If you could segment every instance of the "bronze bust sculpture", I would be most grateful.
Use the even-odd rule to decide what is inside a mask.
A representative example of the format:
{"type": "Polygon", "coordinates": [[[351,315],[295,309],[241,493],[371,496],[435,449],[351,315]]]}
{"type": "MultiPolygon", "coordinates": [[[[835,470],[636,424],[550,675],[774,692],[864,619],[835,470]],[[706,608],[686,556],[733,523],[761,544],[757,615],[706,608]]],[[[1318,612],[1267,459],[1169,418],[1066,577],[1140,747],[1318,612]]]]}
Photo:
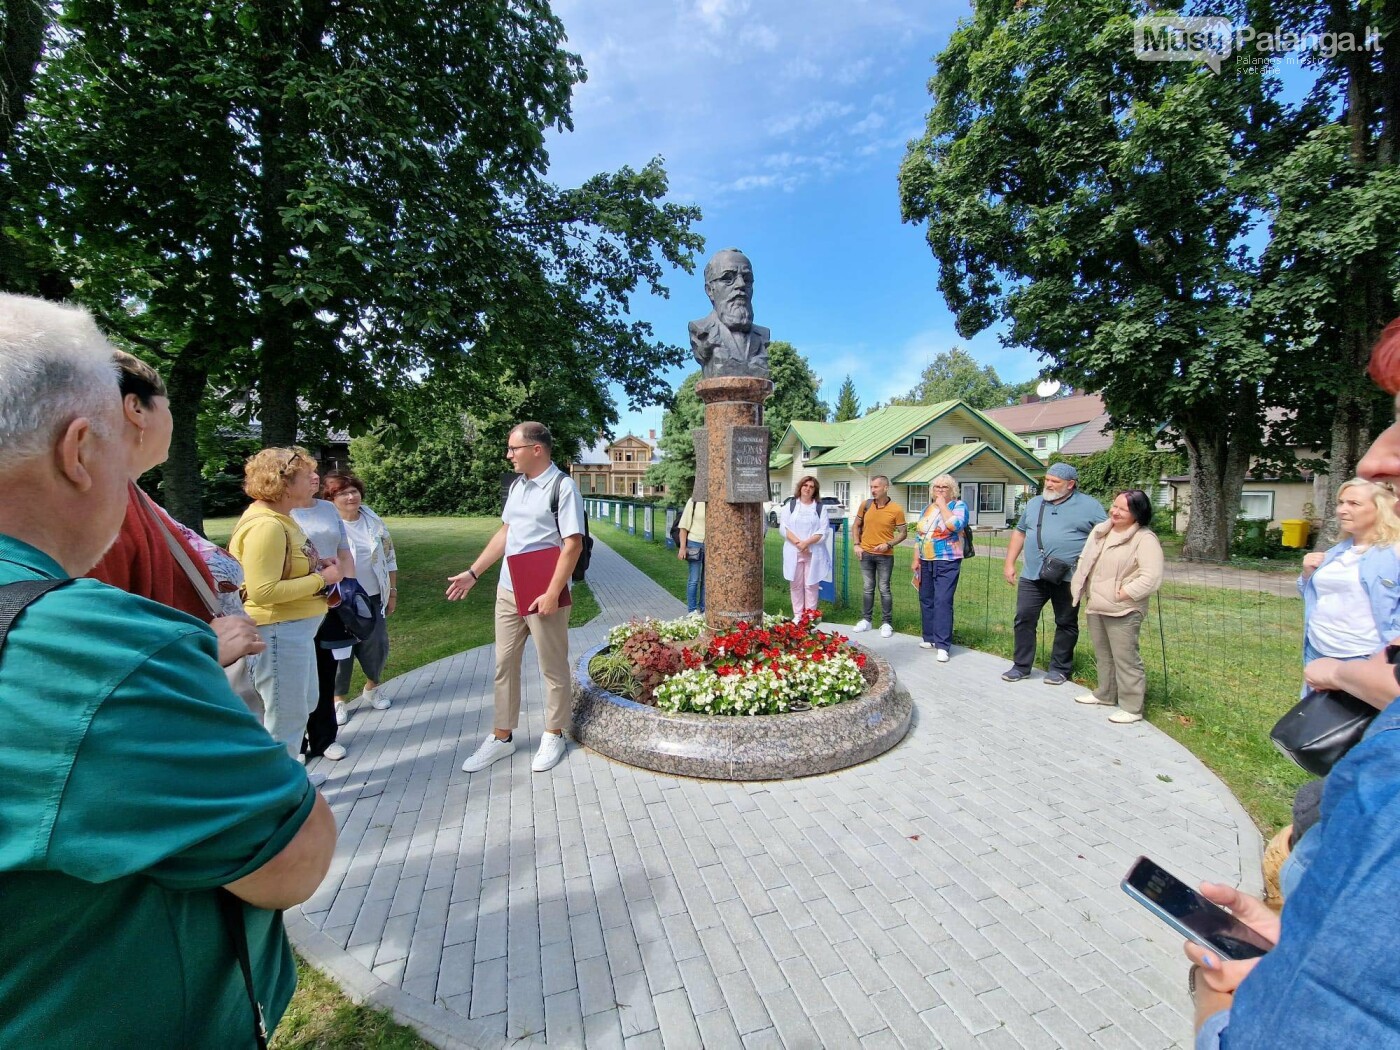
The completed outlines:
{"type": "Polygon", "coordinates": [[[718,252],[709,260],[704,270],[706,292],[714,307],[707,317],[688,323],[692,349],[706,379],[724,376],[742,376],[769,379],[768,349],[770,329],[754,325],[752,304],[753,272],[749,259],[736,249],[725,249],[718,252]]]}

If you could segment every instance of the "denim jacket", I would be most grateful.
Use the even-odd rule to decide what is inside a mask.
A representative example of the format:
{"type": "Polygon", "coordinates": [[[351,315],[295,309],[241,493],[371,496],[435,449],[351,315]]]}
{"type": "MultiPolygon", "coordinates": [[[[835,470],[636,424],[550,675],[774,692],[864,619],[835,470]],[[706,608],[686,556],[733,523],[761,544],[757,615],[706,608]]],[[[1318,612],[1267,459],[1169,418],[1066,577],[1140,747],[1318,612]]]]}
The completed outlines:
{"type": "Polygon", "coordinates": [[[1240,985],[1230,1009],[1210,1017],[1197,1036],[1197,1050],[1314,1050],[1326,1047],[1400,1048],[1400,915],[1395,906],[1400,897],[1400,702],[1379,713],[1367,735],[1335,766],[1324,787],[1321,821],[1306,837],[1320,836],[1314,858],[1282,911],[1280,940],[1240,985]]]}
{"type": "MultiPolygon", "coordinates": [[[[1376,545],[1362,555],[1359,565],[1360,582],[1369,599],[1378,634],[1383,645],[1400,637],[1400,556],[1395,545],[1376,545]]],[[[1298,586],[1304,601],[1304,639],[1317,603],[1314,572],[1306,577],[1299,576],[1298,586]]],[[[1326,566],[1342,553],[1353,546],[1353,541],[1349,538],[1327,551],[1322,565],[1326,566]]]]}

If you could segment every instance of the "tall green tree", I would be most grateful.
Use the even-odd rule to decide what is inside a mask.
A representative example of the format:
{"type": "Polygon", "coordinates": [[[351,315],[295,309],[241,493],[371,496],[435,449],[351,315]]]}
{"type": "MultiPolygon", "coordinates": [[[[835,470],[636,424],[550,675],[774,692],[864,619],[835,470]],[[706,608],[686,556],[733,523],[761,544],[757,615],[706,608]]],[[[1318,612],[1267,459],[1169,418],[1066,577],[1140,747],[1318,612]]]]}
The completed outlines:
{"type": "Polygon", "coordinates": [[[959,398],[978,410],[998,407],[1014,402],[1021,387],[1002,383],[993,366],[979,364],[968,352],[957,346],[939,354],[923,370],[916,385],[905,397],[895,399],[893,404],[930,405],[959,398]]]}
{"type": "Polygon", "coordinates": [[[658,375],[684,353],[627,314],[638,288],[662,294],[665,267],[693,268],[698,209],[665,203],[667,180],[660,162],[596,176],[575,189],[548,182],[545,131],[569,129],[571,89],[584,75],[578,58],[563,48],[563,26],[543,0],[488,0],[467,5],[420,0],[409,14],[394,5],[333,4],[326,0],[203,5],[73,0],[64,4],[17,136],[15,183],[30,222],[43,215],[42,233],[82,299],[123,336],[163,361],[178,422],[167,477],[175,511],[187,521],[199,519],[195,418],[210,387],[234,396],[258,417],[267,443],[291,442],[303,426],[363,428],[395,410],[394,395],[415,373],[465,363],[469,381],[457,383],[468,414],[489,414],[505,374],[535,396],[563,377],[570,407],[595,430],[617,419],[607,387],[617,383],[635,405],[666,394],[658,375]]]}
{"type": "Polygon", "coordinates": [[[670,406],[663,416],[661,434],[657,444],[661,457],[659,462],[649,467],[646,476],[646,485],[664,486],[668,502],[683,504],[690,496],[694,486],[696,462],[691,430],[704,426],[704,406],[696,392],[696,384],[703,374],[697,371],[688,375],[676,392],[670,406]]]}
{"type": "Polygon", "coordinates": [[[824,421],[829,418],[829,407],[817,396],[822,383],[812,370],[809,363],[790,342],[779,340],[769,344],[770,377],[774,385],[774,392],[764,406],[763,423],[769,427],[774,444],[779,440],[793,419],[824,421]]]}
{"type": "MultiPolygon", "coordinates": [[[[1326,450],[1326,458],[1317,463],[1327,477],[1326,493],[1316,511],[1328,520],[1338,486],[1351,477],[1373,433],[1388,423],[1390,404],[1364,374],[1369,351],[1383,326],[1396,315],[1400,270],[1400,59],[1393,46],[1400,28],[1400,14],[1393,4],[1301,3],[1286,6],[1291,29],[1351,34],[1358,41],[1374,26],[1387,46],[1382,50],[1360,49],[1310,52],[1307,58],[1318,78],[1306,105],[1329,116],[1328,124],[1291,144],[1289,153],[1261,180],[1270,211],[1270,237],[1254,302],[1259,326],[1287,347],[1265,388],[1266,403],[1288,410],[1271,423],[1282,445],[1326,450]]],[[[1322,546],[1335,542],[1334,529],[1323,529],[1315,539],[1322,546]]]]}
{"type": "MultiPolygon", "coordinates": [[[[1264,444],[1260,387],[1274,365],[1275,351],[1253,328],[1247,308],[1255,266],[1241,247],[1262,202],[1249,191],[1288,136],[1306,128],[1306,120],[1289,121],[1276,100],[1278,82],[1257,53],[1238,55],[1216,75],[1201,66],[1140,61],[1133,52],[1133,28],[1141,6],[1128,0],[1082,0],[1073,4],[980,0],[938,57],[926,133],[910,146],[899,176],[904,219],[928,224],[927,239],[940,268],[939,286],[965,338],[1006,319],[1010,342],[1034,349],[1050,362],[1049,372],[1083,389],[1102,392],[1116,427],[1148,431],[1166,421],[1188,452],[1194,506],[1183,552],[1188,558],[1224,559],[1247,465],[1264,444]]],[[[1241,5],[1226,3],[1217,13],[1248,21],[1241,5]]]]}
{"type": "Polygon", "coordinates": [[[861,414],[861,408],[851,376],[848,374],[839,390],[834,415],[834,422],[842,422],[859,418],[861,414]]]}

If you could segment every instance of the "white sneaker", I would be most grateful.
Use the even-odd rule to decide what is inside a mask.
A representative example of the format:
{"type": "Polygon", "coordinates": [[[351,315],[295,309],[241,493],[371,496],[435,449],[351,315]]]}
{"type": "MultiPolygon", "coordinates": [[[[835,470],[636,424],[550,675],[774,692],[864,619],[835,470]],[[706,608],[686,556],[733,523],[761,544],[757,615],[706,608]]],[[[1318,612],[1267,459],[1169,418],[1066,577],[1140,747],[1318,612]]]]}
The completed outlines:
{"type": "Polygon", "coordinates": [[[346,757],[347,752],[344,746],[337,742],[332,742],[323,752],[322,757],[330,761],[340,761],[346,757]]]}
{"type": "Polygon", "coordinates": [[[937,662],[942,663],[947,663],[950,659],[950,655],[947,649],[938,649],[936,655],[937,662]]]}
{"type": "Polygon", "coordinates": [[[934,643],[927,641],[921,641],[918,646],[922,649],[930,650],[935,648],[934,643]]]}
{"type": "Polygon", "coordinates": [[[344,726],[349,722],[348,708],[346,702],[342,701],[335,701],[334,705],[335,711],[335,718],[337,726],[344,726]]]}
{"type": "Polygon", "coordinates": [[[309,782],[314,788],[318,788],[326,783],[329,775],[321,771],[307,772],[307,778],[309,782]]]}
{"type": "Polygon", "coordinates": [[[1123,710],[1119,710],[1110,715],[1108,719],[1111,723],[1122,724],[1132,724],[1143,720],[1143,714],[1134,713],[1123,710]]]}
{"type": "Polygon", "coordinates": [[[380,687],[365,687],[362,694],[362,698],[370,702],[373,709],[382,711],[391,708],[391,703],[390,699],[382,694],[380,687]]]}
{"type": "Polygon", "coordinates": [[[510,755],[517,749],[513,740],[500,740],[492,732],[461,767],[464,772],[472,773],[485,769],[493,763],[510,755]]]}
{"type": "Polygon", "coordinates": [[[532,771],[541,772],[549,770],[559,762],[565,754],[567,746],[562,733],[558,734],[545,732],[542,736],[540,746],[532,763],[532,771]]]}
{"type": "Polygon", "coordinates": [[[880,631],[881,638],[889,638],[893,636],[893,626],[887,623],[881,626],[880,631]]]}
{"type": "Polygon", "coordinates": [[[871,624],[869,620],[861,619],[853,628],[853,633],[862,633],[870,630],[871,624]]]}

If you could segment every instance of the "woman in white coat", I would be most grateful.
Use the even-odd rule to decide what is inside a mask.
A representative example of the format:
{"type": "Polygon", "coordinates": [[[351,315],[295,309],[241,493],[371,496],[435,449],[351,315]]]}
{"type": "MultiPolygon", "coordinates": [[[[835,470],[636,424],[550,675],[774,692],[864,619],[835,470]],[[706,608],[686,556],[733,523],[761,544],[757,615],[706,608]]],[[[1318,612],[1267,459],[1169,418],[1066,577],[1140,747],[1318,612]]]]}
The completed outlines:
{"type": "Polygon", "coordinates": [[[831,570],[831,554],[825,543],[829,529],[826,507],[820,502],[818,479],[809,475],[798,481],[797,495],[785,501],[778,525],[784,537],[783,564],[784,577],[789,580],[794,619],[799,619],[808,611],[817,611],[819,583],[829,575],[831,570]]]}

